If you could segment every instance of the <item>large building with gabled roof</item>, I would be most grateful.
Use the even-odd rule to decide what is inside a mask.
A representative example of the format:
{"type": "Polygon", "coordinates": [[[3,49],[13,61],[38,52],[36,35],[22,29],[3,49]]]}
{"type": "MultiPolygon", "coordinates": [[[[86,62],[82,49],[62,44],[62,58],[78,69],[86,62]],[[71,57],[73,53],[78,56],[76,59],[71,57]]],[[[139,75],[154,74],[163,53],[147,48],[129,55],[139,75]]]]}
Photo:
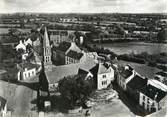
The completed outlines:
{"type": "Polygon", "coordinates": [[[113,80],[114,82],[114,69],[110,66],[106,64],[100,63],[99,64],[95,64],[97,65],[95,66],[91,69],[90,70],[90,71],[93,75],[96,83],[97,85],[97,89],[99,90],[107,88],[111,83],[113,80]]]}

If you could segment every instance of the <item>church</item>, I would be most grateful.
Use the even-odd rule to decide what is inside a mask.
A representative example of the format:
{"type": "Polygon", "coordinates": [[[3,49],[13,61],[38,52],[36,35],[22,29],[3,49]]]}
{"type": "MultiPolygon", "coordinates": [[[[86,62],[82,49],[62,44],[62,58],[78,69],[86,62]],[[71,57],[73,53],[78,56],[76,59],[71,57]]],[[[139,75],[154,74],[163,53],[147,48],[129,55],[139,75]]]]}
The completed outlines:
{"type": "Polygon", "coordinates": [[[63,78],[68,76],[77,75],[78,73],[79,68],[83,68],[88,70],[92,68],[92,67],[96,65],[96,64],[93,59],[90,58],[86,61],[82,63],[71,64],[67,65],[56,66],[52,64],[52,53],[49,38],[46,26],[44,30],[43,43],[42,41],[43,52],[42,65],[42,69],[40,73],[39,78],[40,90],[43,91],[48,92],[48,95],[51,90],[56,89],[56,88],[58,85],[58,81],[63,78]]]}
{"type": "Polygon", "coordinates": [[[114,78],[114,71],[112,67],[111,66],[107,67],[106,66],[105,64],[97,62],[96,60],[91,57],[86,57],[86,60],[83,62],[76,63],[74,64],[70,64],[66,65],[56,66],[52,64],[52,53],[49,39],[48,34],[46,26],[45,28],[42,45],[43,49],[42,69],[39,77],[40,91],[43,92],[47,92],[47,95],[51,94],[51,92],[54,92],[58,90],[58,84],[59,80],[63,79],[64,77],[77,75],[79,70],[80,69],[84,69],[82,70],[88,71],[92,74],[93,74],[92,78],[98,81],[94,83],[98,86],[96,88],[99,90],[103,89],[108,87],[112,80],[113,82],[114,78]],[[104,78],[100,76],[105,76],[105,78],[104,78]]]}

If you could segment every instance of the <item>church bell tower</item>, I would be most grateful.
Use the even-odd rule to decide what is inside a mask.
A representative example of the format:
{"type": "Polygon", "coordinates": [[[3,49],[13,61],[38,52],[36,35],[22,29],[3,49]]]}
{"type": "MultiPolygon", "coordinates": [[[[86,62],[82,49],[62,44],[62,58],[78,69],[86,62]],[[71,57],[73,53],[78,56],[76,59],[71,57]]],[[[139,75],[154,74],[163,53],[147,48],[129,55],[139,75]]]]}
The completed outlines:
{"type": "Polygon", "coordinates": [[[43,66],[45,71],[52,71],[52,67],[51,54],[52,56],[51,52],[51,48],[48,35],[47,29],[45,26],[43,41],[43,66]]]}

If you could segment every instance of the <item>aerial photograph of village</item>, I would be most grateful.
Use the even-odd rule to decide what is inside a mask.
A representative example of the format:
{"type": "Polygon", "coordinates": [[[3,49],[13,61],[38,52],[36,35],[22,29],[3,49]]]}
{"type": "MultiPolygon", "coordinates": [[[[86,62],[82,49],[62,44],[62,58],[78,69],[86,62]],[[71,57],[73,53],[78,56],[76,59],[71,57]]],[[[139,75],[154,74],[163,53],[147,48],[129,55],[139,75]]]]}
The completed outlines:
{"type": "Polygon", "coordinates": [[[82,0],[0,0],[0,117],[167,117],[167,4],[166,0],[82,0]]]}

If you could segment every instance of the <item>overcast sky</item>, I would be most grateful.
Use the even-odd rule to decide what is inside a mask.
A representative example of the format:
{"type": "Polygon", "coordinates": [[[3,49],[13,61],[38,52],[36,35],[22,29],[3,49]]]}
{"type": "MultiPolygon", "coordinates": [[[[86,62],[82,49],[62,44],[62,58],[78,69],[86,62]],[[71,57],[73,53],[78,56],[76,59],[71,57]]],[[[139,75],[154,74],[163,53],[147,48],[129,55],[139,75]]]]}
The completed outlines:
{"type": "Polygon", "coordinates": [[[46,12],[53,13],[72,13],[70,12],[77,13],[79,12],[84,13],[105,13],[103,12],[112,13],[158,13],[167,13],[167,0],[0,0],[0,12],[4,13],[23,12],[43,12],[48,13],[46,12]]]}

